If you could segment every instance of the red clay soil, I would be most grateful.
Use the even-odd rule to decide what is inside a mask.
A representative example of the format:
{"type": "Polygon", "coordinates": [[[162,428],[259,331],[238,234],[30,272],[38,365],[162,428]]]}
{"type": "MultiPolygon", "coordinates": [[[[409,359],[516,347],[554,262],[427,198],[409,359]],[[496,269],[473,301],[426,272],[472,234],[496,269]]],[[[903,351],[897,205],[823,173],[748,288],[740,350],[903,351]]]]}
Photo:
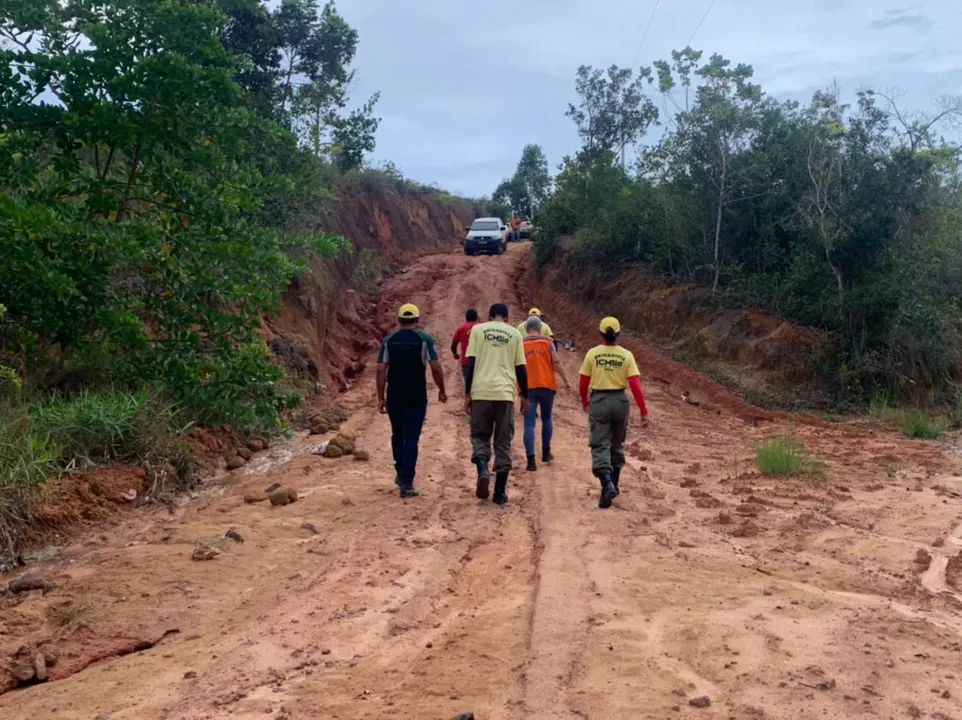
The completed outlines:
{"type": "Polygon", "coordinates": [[[800,327],[751,309],[724,309],[712,296],[708,289],[686,284],[667,286],[642,266],[617,271],[603,272],[585,269],[571,254],[571,238],[558,238],[551,261],[539,279],[529,268],[527,284],[541,295],[554,293],[581,307],[593,307],[619,317],[623,327],[635,330],[646,342],[689,357],[719,370],[734,384],[744,389],[777,398],[786,398],[797,405],[800,391],[807,395],[806,400],[818,400],[820,395],[820,379],[814,376],[807,362],[811,355],[827,347],[828,339],[813,329],[800,327]]]}
{"type": "Polygon", "coordinates": [[[264,336],[281,362],[292,372],[308,382],[304,389],[318,391],[330,397],[349,388],[364,369],[366,359],[371,351],[371,299],[355,289],[355,273],[367,253],[374,253],[381,267],[396,268],[411,262],[425,253],[459,247],[466,226],[477,216],[473,203],[458,199],[443,202],[434,194],[397,193],[381,187],[368,187],[361,193],[340,195],[335,211],[317,221],[322,229],[341,235],[351,241],[354,250],[335,261],[315,258],[307,275],[296,280],[285,294],[281,312],[265,320],[264,336]]]}
{"type": "MultiPolygon", "coordinates": [[[[247,466],[166,507],[132,509],[108,532],[90,532],[33,559],[25,572],[57,585],[51,593],[38,590],[0,596],[0,657],[56,644],[65,660],[56,680],[24,685],[0,697],[0,718],[189,720],[232,718],[404,718],[440,720],[471,712],[478,720],[691,718],[744,719],[962,717],[962,601],[945,570],[962,548],[958,497],[962,492],[962,457],[939,446],[838,424],[813,427],[776,417],[754,425],[740,402],[634,341],[647,388],[652,423],[647,431],[631,420],[622,494],[607,512],[597,509],[598,483],[590,476],[587,423],[574,391],[561,390],[555,404],[553,463],[512,474],[505,508],[475,499],[460,372],[446,352],[443,362],[450,400],[439,404],[432,386],[418,468],[419,499],[401,500],[394,485],[388,419],[378,412],[370,368],[340,400],[352,415],[344,427],[371,461],[320,458],[310,450],[328,437],[299,435],[256,455],[247,466]],[[827,465],[823,478],[771,478],[755,471],[754,448],[765,438],[791,432],[827,465]],[[243,499],[276,483],[297,489],[298,500],[282,507],[243,499]],[[932,556],[929,570],[915,562],[920,548],[932,556]],[[699,405],[681,399],[688,389],[699,405]]],[[[425,257],[381,285],[375,324],[387,331],[400,302],[414,301],[443,349],[468,308],[506,301],[515,319],[529,303],[552,309],[549,320],[558,337],[584,343],[561,359],[574,379],[594,321],[584,310],[516,286],[526,247],[514,245],[506,256],[473,259],[452,253],[425,257]]],[[[520,437],[515,436],[514,465],[525,466],[520,437]]]]}

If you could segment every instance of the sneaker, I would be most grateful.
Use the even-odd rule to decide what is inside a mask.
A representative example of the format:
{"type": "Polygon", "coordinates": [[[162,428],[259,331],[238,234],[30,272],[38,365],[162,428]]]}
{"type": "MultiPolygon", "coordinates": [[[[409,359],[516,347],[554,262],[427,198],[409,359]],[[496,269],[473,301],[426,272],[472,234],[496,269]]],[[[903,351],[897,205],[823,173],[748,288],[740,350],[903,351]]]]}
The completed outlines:
{"type": "Polygon", "coordinates": [[[419,496],[419,493],[415,488],[411,487],[401,487],[399,494],[401,498],[411,498],[419,496]]]}
{"type": "Polygon", "coordinates": [[[487,461],[478,460],[476,462],[478,469],[478,476],[476,488],[476,496],[478,499],[485,500],[489,498],[489,488],[490,474],[487,461]]]}
{"type": "Polygon", "coordinates": [[[527,462],[526,471],[532,472],[537,470],[536,460],[534,455],[527,455],[527,462]]]}
{"type": "Polygon", "coordinates": [[[542,462],[547,463],[552,462],[554,458],[550,451],[550,448],[544,447],[542,455],[542,462]]]}

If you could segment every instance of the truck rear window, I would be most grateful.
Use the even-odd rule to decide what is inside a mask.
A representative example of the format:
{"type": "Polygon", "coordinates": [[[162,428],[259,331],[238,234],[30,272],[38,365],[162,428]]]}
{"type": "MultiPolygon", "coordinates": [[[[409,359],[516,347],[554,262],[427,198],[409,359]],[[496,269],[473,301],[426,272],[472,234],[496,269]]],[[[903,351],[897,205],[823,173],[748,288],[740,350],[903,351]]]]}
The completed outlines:
{"type": "Polygon", "coordinates": [[[500,228],[497,222],[491,221],[474,221],[471,226],[471,231],[498,231],[500,228]]]}

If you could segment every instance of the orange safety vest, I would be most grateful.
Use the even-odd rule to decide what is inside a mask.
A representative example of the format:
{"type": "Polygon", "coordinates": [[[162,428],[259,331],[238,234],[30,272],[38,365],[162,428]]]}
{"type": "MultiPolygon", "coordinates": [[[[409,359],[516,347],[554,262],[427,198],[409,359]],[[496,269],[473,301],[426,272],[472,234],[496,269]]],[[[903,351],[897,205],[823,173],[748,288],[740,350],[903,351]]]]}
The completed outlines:
{"type": "Polygon", "coordinates": [[[526,336],[523,342],[527,371],[528,385],[529,389],[549,389],[557,391],[557,384],[552,354],[553,341],[548,337],[538,335],[534,336],[526,336]]]}

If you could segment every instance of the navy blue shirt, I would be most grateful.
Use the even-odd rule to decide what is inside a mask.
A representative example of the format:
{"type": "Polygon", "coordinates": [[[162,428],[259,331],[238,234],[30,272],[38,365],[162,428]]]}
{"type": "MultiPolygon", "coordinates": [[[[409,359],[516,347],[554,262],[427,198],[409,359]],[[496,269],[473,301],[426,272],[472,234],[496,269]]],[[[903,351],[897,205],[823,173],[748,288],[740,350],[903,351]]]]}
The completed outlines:
{"type": "Polygon", "coordinates": [[[387,364],[387,403],[427,404],[426,368],[429,362],[438,359],[435,340],[431,335],[417,328],[402,328],[387,336],[382,342],[378,357],[378,362],[387,364]]]}

